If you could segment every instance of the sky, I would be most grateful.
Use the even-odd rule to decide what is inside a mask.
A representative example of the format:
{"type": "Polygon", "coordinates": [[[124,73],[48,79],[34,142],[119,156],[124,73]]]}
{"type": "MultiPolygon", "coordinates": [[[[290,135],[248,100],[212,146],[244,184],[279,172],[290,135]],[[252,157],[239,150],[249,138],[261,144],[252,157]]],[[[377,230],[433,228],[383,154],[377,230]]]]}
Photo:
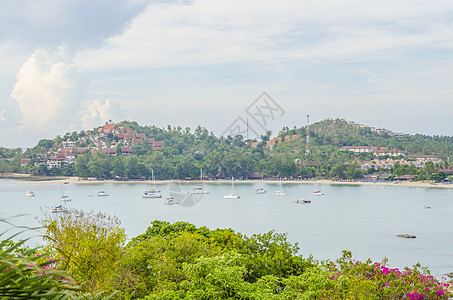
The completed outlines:
{"type": "Polygon", "coordinates": [[[328,118],[341,118],[402,133],[453,136],[453,0],[383,0],[379,1],[347,0],[319,0],[315,1],[285,0],[274,1],[250,0],[178,0],[174,1],[130,0],[2,0],[0,7],[0,147],[34,147],[40,139],[50,139],[68,132],[94,129],[108,121],[132,120],[144,125],[189,127],[193,130],[200,124],[217,135],[243,132],[247,122],[251,139],[270,129],[275,136],[282,127],[305,126],[309,114],[311,123],[328,118]]]}

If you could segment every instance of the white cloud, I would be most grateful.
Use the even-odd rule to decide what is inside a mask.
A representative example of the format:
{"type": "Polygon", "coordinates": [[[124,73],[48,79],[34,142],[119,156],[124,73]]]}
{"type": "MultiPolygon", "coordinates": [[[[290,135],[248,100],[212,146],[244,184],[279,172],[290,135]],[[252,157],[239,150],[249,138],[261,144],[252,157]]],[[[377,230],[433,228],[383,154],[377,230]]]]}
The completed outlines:
{"type": "Polygon", "coordinates": [[[453,3],[449,1],[437,1],[436,6],[420,1],[401,1],[397,3],[387,0],[376,2],[323,0],[315,2],[288,0],[268,2],[252,0],[246,2],[237,0],[226,1],[206,0],[198,0],[192,5],[180,5],[159,3],[150,5],[138,16],[131,21],[130,25],[123,33],[107,39],[103,47],[89,50],[79,53],[76,60],[83,69],[125,69],[139,67],[160,67],[217,64],[237,62],[244,63],[262,62],[272,60],[298,59],[300,61],[324,61],[337,62],[367,60],[374,55],[382,57],[386,51],[392,54],[399,51],[404,53],[408,47],[430,47],[434,45],[451,45],[452,38],[445,34],[453,29],[453,23],[444,21],[444,13],[453,11],[453,3]],[[444,30],[439,30],[441,24],[444,30]]]}
{"type": "Polygon", "coordinates": [[[104,100],[100,99],[96,99],[89,104],[87,109],[81,113],[83,114],[81,119],[83,127],[90,129],[98,126],[110,120],[114,120],[119,121],[123,114],[122,112],[121,105],[117,101],[110,99],[106,99],[104,100]]]}
{"type": "Polygon", "coordinates": [[[80,93],[81,89],[79,82],[76,77],[76,69],[71,60],[71,56],[63,47],[59,47],[56,51],[50,52],[43,49],[37,49],[23,65],[20,69],[17,75],[17,82],[11,94],[11,96],[18,104],[23,117],[22,124],[25,128],[36,132],[45,131],[59,123],[68,125],[76,120],[74,112],[78,111],[80,93]]]}

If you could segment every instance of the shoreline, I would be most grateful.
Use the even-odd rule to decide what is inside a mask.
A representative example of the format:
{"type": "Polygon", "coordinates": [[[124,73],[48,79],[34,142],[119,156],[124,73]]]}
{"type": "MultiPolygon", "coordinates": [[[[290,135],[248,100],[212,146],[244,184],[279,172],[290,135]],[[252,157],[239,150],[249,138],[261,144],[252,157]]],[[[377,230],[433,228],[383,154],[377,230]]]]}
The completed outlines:
{"type": "MultiPolygon", "coordinates": [[[[32,183],[37,184],[59,184],[66,182],[77,184],[153,184],[155,181],[149,180],[131,180],[127,181],[111,180],[91,180],[81,179],[78,177],[48,177],[34,176],[27,174],[1,174],[0,179],[7,179],[20,180],[17,184],[28,184],[32,183]]],[[[416,181],[384,182],[375,182],[353,181],[339,181],[324,179],[319,179],[317,180],[283,180],[282,183],[289,184],[308,184],[331,185],[356,185],[358,186],[377,185],[385,187],[388,186],[400,186],[418,188],[453,188],[453,184],[436,183],[425,181],[416,181]]],[[[207,184],[219,184],[230,183],[230,180],[218,179],[220,180],[205,180],[201,181],[197,180],[156,180],[155,183],[162,184],[169,184],[172,182],[176,182],[182,184],[191,184],[201,182],[207,184]]],[[[265,183],[268,184],[279,184],[280,180],[235,180],[235,184],[265,183]]]]}

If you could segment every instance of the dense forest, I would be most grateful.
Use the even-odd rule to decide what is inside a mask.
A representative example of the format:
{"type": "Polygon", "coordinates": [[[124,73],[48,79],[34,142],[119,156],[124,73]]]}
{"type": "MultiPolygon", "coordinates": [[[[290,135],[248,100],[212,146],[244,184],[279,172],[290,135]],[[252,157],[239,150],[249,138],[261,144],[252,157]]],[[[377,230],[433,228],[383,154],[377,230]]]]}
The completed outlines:
{"type": "Polygon", "coordinates": [[[0,283],[0,299],[198,299],[364,299],[448,299],[453,295],[447,290],[448,284],[440,282],[430,275],[428,270],[419,265],[401,270],[389,267],[385,258],[382,263],[355,260],[350,252],[345,251],[337,261],[318,261],[312,257],[303,257],[298,254],[298,245],[289,243],[285,235],[271,231],[267,233],[247,236],[229,229],[210,229],[183,222],[170,223],[161,221],[153,221],[146,232],[127,241],[118,219],[101,213],[88,213],[72,209],[58,216],[44,216],[41,221],[45,231],[43,247],[29,249],[23,241],[15,242],[9,238],[0,241],[0,283]]]}
{"type": "MultiPolygon", "coordinates": [[[[391,170],[369,170],[365,172],[389,172],[395,175],[408,174],[417,175],[416,179],[429,179],[441,169],[449,166],[449,158],[453,153],[453,138],[444,136],[407,135],[399,136],[388,132],[374,132],[371,127],[362,126],[340,119],[327,119],[309,126],[310,142],[310,152],[306,153],[306,127],[289,129],[285,126],[274,139],[269,131],[257,140],[245,140],[242,135],[222,137],[217,137],[206,129],[199,126],[193,131],[189,128],[175,127],[160,128],[153,126],[141,126],[135,122],[125,121],[115,124],[116,127],[121,127],[161,142],[164,146],[157,148],[147,141],[126,143],[114,134],[97,135],[101,127],[88,131],[68,133],[53,139],[43,139],[34,147],[23,152],[19,149],[11,150],[0,148],[0,173],[24,173],[36,175],[57,175],[127,180],[150,178],[153,171],[156,179],[176,179],[199,178],[201,170],[206,177],[211,179],[232,177],[245,179],[258,177],[271,178],[277,177],[307,179],[314,178],[360,179],[365,173],[360,167],[361,162],[375,159],[372,153],[355,154],[350,151],[340,151],[341,146],[370,146],[401,150],[409,154],[437,155],[441,160],[440,164],[418,169],[398,167],[391,170]],[[40,160],[40,156],[47,153],[56,155],[62,147],[62,143],[69,139],[75,142],[75,149],[89,149],[84,152],[75,154],[74,161],[58,167],[50,167],[40,160]],[[123,146],[130,146],[134,151],[129,155],[121,155],[120,150],[123,146]],[[117,155],[111,157],[100,145],[107,147],[114,147],[117,155]],[[26,164],[20,163],[23,158],[30,159],[26,164]]],[[[445,178],[449,173],[440,175],[434,178],[445,178]]]]}

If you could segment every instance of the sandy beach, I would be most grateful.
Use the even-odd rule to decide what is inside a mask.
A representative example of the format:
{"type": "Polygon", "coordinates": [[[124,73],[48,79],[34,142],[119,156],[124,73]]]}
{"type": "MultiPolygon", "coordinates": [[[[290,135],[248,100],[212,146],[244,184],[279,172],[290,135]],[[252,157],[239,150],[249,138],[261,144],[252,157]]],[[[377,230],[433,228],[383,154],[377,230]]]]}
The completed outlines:
{"type": "MultiPolygon", "coordinates": [[[[117,184],[153,184],[153,181],[149,180],[131,180],[127,181],[111,180],[88,180],[77,177],[45,177],[33,176],[25,174],[1,174],[0,178],[6,178],[20,180],[24,181],[18,181],[19,184],[31,183],[30,182],[41,184],[60,184],[63,182],[68,182],[74,184],[95,184],[106,183],[117,184]]],[[[377,185],[385,187],[388,186],[399,186],[417,188],[453,188],[453,184],[436,183],[427,181],[410,181],[388,182],[374,182],[352,181],[339,181],[323,179],[317,180],[284,180],[283,184],[298,184],[347,185],[377,185]]],[[[235,180],[235,184],[252,183],[278,183],[281,181],[275,180],[235,180]]],[[[185,183],[200,182],[196,180],[157,180],[156,183],[163,184],[168,184],[172,182],[185,183]]],[[[216,184],[229,183],[231,180],[204,180],[203,183],[210,184],[216,184]]]]}

